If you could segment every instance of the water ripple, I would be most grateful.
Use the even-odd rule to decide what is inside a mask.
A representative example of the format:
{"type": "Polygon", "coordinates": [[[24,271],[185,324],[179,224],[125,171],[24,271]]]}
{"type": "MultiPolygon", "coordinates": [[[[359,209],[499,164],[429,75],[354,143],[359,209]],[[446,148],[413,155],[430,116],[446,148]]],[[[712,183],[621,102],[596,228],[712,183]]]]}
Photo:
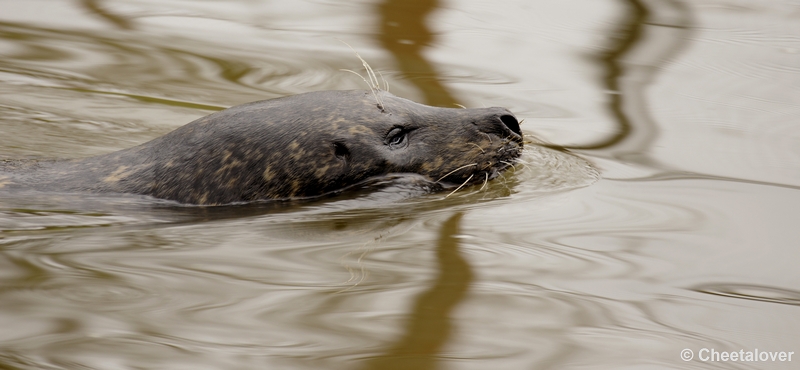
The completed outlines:
{"type": "Polygon", "coordinates": [[[702,293],[710,294],[725,297],[742,299],[782,304],[800,306],[800,291],[785,289],[774,287],[746,284],[720,283],[708,283],[691,288],[693,290],[702,293]]]}

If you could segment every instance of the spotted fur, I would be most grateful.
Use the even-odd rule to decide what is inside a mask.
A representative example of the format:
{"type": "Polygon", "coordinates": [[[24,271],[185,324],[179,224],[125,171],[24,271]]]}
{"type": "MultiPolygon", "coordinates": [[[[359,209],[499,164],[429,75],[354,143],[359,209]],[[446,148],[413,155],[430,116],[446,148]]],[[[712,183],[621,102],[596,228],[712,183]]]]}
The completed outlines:
{"type": "Polygon", "coordinates": [[[472,177],[472,183],[495,177],[520,155],[522,148],[522,135],[514,115],[504,108],[463,109],[431,107],[400,98],[384,91],[377,92],[383,107],[378,105],[373,91],[322,91],[245,104],[208,115],[151,141],[129,149],[79,160],[43,163],[20,170],[22,174],[0,175],[0,186],[47,190],[127,193],[146,195],[188,204],[215,205],[255,201],[315,197],[332,193],[374,178],[405,173],[419,174],[435,183],[460,184],[472,177]]]}

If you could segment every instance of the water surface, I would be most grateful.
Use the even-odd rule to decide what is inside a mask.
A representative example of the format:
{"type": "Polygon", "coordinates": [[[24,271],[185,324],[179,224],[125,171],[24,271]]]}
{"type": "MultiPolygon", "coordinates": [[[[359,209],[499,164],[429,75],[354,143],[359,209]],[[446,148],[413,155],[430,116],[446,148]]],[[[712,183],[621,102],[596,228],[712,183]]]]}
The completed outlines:
{"type": "Polygon", "coordinates": [[[184,207],[138,197],[21,193],[0,196],[0,369],[444,369],[699,368],[788,369],[800,362],[800,269],[800,28],[800,4],[795,1],[672,0],[468,1],[296,1],[0,0],[0,158],[37,160],[84,157],[126,148],[156,137],[204,115],[237,104],[316,90],[365,88],[358,76],[340,70],[362,68],[346,41],[387,80],[394,94],[434,106],[505,106],[523,120],[522,131],[573,153],[529,146],[519,167],[481,188],[404,199],[393,190],[286,206],[184,207]],[[793,362],[682,362],[681,349],[795,351],[793,362]]]}

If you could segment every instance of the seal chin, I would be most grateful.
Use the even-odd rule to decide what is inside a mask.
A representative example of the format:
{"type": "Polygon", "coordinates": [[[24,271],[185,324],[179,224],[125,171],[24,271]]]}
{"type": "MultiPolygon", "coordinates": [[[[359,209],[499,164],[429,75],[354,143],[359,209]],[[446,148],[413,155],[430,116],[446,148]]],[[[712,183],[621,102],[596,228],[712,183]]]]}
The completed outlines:
{"type": "Polygon", "coordinates": [[[454,186],[473,185],[492,180],[500,176],[502,172],[514,167],[514,163],[517,162],[522,150],[522,144],[515,140],[506,140],[494,150],[487,148],[483,150],[474,160],[452,170],[437,180],[446,188],[454,186]]]}
{"type": "Polygon", "coordinates": [[[500,176],[502,172],[514,167],[513,163],[517,161],[517,157],[512,157],[501,161],[497,163],[493,166],[474,175],[472,180],[469,182],[481,182],[494,179],[500,176]]]}
{"type": "Polygon", "coordinates": [[[499,176],[501,171],[504,171],[510,167],[511,166],[505,164],[500,167],[491,169],[489,172],[485,172],[488,174],[487,178],[488,180],[492,180],[498,177],[499,176]]]}

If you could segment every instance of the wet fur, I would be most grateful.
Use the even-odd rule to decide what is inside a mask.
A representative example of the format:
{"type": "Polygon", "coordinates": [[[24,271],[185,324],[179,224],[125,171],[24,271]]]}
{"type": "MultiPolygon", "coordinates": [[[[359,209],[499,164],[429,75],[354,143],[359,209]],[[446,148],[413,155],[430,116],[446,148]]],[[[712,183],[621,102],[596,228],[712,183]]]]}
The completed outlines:
{"type": "Polygon", "coordinates": [[[420,174],[432,183],[459,184],[466,182],[483,182],[496,176],[521,154],[522,139],[516,119],[504,108],[463,109],[430,107],[397,97],[384,91],[324,91],[250,103],[230,108],[199,119],[161,137],[132,148],[80,160],[45,162],[23,168],[0,170],[0,188],[17,188],[47,191],[77,191],[142,194],[189,204],[215,205],[264,200],[314,197],[335,192],[375,178],[402,173],[420,174]],[[404,146],[391,145],[387,136],[396,127],[406,131],[404,146]]]}

